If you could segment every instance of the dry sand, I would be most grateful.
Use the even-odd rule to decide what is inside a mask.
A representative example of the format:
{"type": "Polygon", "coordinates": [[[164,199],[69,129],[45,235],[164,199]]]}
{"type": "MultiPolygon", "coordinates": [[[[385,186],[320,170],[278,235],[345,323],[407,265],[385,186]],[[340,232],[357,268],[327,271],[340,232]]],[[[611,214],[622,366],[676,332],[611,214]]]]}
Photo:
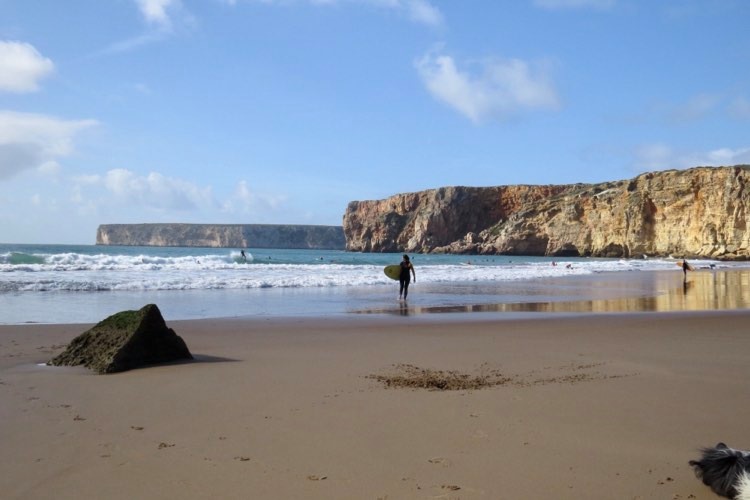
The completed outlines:
{"type": "Polygon", "coordinates": [[[716,499],[695,476],[686,462],[698,456],[698,448],[722,440],[735,447],[750,447],[747,429],[750,340],[747,311],[712,313],[671,313],[541,316],[531,319],[507,319],[475,313],[401,317],[352,316],[344,319],[299,319],[166,321],[184,338],[196,358],[194,362],[147,368],[113,375],[96,375],[84,369],[39,366],[90,325],[29,325],[0,327],[0,489],[4,498],[150,499],[154,498],[383,499],[459,498],[518,499],[716,499]],[[385,387],[383,378],[411,373],[404,366],[476,376],[499,383],[488,388],[448,391],[385,387]]]}

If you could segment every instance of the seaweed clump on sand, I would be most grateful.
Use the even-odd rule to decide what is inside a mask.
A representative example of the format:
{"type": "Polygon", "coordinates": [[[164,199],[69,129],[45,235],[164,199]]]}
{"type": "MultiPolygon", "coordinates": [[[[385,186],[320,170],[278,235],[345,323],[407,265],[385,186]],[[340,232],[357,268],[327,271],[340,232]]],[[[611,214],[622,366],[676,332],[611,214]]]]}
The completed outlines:
{"type": "Polygon", "coordinates": [[[504,376],[497,370],[488,369],[485,365],[480,366],[479,373],[474,374],[451,370],[435,370],[427,368],[422,368],[409,364],[396,364],[394,373],[370,375],[366,378],[377,380],[389,388],[402,388],[423,389],[439,391],[475,390],[513,383],[513,378],[504,376]]]}

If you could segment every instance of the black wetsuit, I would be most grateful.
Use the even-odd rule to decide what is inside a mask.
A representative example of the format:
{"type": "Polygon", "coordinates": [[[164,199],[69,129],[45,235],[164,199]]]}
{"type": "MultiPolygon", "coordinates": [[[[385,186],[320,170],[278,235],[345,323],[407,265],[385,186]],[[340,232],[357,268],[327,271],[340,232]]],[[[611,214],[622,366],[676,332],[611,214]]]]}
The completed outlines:
{"type": "Polygon", "coordinates": [[[400,273],[399,278],[400,288],[399,295],[406,299],[408,292],[408,288],[411,280],[410,269],[411,271],[411,266],[410,262],[406,262],[402,261],[400,264],[400,273]]]}

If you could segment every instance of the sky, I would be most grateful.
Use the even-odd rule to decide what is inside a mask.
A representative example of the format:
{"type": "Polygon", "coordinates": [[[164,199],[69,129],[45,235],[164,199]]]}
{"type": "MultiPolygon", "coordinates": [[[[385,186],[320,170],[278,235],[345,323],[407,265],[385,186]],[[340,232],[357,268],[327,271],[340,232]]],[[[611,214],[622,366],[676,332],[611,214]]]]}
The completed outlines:
{"type": "Polygon", "coordinates": [[[0,243],[53,243],[94,244],[98,224],[159,222],[340,225],[348,203],[445,186],[591,183],[627,179],[648,171],[750,163],[750,0],[0,0],[0,243]]]}

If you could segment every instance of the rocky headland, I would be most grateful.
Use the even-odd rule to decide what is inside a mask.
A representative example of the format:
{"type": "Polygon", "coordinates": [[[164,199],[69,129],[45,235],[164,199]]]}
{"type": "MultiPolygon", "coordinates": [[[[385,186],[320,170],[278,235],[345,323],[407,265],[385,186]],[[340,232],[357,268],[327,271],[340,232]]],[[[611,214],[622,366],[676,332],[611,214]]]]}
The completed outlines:
{"type": "Polygon", "coordinates": [[[493,187],[449,187],[396,195],[383,200],[350,202],[343,221],[347,251],[400,252],[613,257],[672,256],[703,257],[729,260],[750,258],[748,223],[750,219],[750,165],[739,165],[731,167],[702,167],[646,173],[631,179],[594,184],[497,186],[493,187]]]}
{"type": "Polygon", "coordinates": [[[105,224],[98,227],[96,239],[96,245],[149,246],[238,248],[329,249],[343,250],[346,246],[342,226],[296,225],[249,224],[198,224],[152,223],[150,224],[105,224]]]}

